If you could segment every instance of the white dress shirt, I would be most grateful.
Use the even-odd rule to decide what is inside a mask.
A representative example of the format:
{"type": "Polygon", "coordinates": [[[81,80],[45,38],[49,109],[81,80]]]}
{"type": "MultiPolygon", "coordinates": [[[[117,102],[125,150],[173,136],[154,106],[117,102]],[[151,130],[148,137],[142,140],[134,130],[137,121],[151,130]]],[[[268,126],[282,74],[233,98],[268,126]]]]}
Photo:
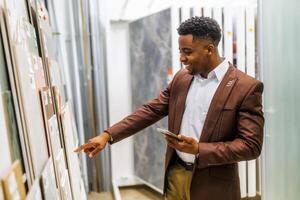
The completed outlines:
{"type": "MultiPolygon", "coordinates": [[[[228,61],[225,58],[224,61],[218,65],[215,69],[208,74],[207,79],[204,78],[200,75],[194,75],[194,78],[189,89],[185,104],[185,110],[183,116],[181,125],[180,134],[185,135],[183,136],[191,137],[199,141],[208,110],[212,99],[219,85],[228,69],[229,65],[228,61]]],[[[176,151],[179,157],[184,161],[190,163],[194,163],[195,155],[181,152],[177,150],[176,151]]]]}

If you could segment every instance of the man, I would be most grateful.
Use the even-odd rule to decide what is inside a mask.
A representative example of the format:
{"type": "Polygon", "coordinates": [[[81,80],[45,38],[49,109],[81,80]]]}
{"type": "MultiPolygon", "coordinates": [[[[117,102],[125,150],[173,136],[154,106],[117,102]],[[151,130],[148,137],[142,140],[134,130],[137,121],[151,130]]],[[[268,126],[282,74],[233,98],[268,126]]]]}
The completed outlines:
{"type": "Polygon", "coordinates": [[[178,141],[170,136],[164,136],[168,143],[166,155],[166,167],[164,192],[167,200],[240,200],[240,189],[237,162],[256,158],[260,155],[262,146],[264,121],[262,109],[262,100],[263,84],[240,71],[219,55],[217,47],[221,37],[221,30],[216,21],[210,18],[202,17],[193,17],[182,23],[178,28],[179,40],[180,60],[186,67],[178,72],[165,90],[156,98],[150,101],[125,118],[85,144],[81,145],[76,151],[84,150],[91,157],[103,149],[107,142],[114,143],[132,135],[168,115],[168,129],[178,135],[178,141]]]}

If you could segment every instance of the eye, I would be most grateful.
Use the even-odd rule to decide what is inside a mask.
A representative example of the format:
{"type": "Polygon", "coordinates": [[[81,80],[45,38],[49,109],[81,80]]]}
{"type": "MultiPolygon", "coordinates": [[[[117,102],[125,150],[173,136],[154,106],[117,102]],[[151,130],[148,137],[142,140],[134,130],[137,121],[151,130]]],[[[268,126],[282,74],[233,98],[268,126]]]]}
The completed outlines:
{"type": "Polygon", "coordinates": [[[193,52],[189,51],[184,51],[185,56],[186,55],[189,55],[193,52]]]}
{"type": "Polygon", "coordinates": [[[180,55],[181,54],[189,55],[193,52],[189,49],[181,49],[183,50],[179,50],[180,55]]]}

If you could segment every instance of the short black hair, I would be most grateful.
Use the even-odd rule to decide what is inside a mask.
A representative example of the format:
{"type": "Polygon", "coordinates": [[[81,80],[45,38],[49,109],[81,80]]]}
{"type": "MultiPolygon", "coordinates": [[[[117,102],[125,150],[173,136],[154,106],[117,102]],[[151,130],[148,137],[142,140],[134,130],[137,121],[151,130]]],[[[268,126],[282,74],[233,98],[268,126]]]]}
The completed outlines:
{"type": "Polygon", "coordinates": [[[190,34],[193,35],[193,39],[206,39],[211,41],[217,46],[221,38],[221,30],[219,24],[213,19],[209,17],[200,17],[196,16],[191,18],[190,18],[180,24],[179,28],[177,30],[179,35],[186,35],[190,34]]]}

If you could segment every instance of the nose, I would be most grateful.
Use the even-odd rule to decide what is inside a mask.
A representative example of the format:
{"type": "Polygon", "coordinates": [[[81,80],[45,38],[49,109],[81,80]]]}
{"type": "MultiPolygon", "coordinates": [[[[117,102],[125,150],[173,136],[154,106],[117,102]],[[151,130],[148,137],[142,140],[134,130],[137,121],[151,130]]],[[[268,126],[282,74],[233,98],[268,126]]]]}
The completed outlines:
{"type": "Polygon", "coordinates": [[[184,63],[187,62],[187,57],[181,54],[180,57],[180,62],[184,63]]]}

